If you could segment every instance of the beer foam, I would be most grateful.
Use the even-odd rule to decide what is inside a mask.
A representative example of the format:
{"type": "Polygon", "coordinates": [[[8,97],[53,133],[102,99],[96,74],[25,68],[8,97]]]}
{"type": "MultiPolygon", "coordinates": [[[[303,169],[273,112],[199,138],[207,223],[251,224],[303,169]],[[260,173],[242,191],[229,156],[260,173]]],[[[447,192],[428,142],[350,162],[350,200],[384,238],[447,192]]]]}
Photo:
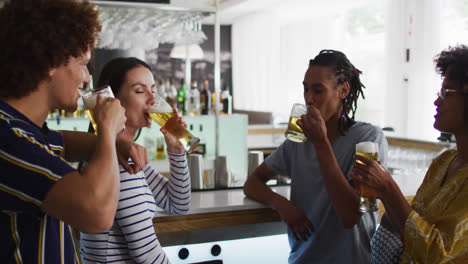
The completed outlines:
{"type": "Polygon", "coordinates": [[[367,153],[377,153],[378,151],[378,147],[377,143],[367,141],[369,142],[361,142],[357,144],[356,145],[356,152],[367,153]]]}
{"type": "Polygon", "coordinates": [[[156,103],[147,111],[150,113],[172,113],[173,111],[171,106],[165,101],[159,97],[156,97],[156,103]]]}
{"type": "Polygon", "coordinates": [[[89,95],[87,94],[82,97],[83,101],[84,104],[87,109],[94,109],[97,101],[97,95],[95,94],[91,94],[89,95]]]}

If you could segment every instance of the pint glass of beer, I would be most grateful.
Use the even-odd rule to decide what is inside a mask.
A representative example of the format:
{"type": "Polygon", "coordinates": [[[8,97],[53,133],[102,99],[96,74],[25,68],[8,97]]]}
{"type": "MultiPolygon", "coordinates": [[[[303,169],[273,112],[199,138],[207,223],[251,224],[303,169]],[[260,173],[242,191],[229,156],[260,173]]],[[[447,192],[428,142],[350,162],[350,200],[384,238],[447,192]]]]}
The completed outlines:
{"type": "Polygon", "coordinates": [[[200,139],[192,135],[186,128],[183,124],[179,123],[177,116],[173,112],[171,106],[157,94],[155,94],[156,103],[150,108],[148,112],[151,118],[159,125],[164,128],[175,136],[182,144],[187,152],[190,153],[199,145],[200,139]]]}
{"type": "Polygon", "coordinates": [[[97,95],[100,94],[102,98],[106,98],[109,97],[114,98],[114,96],[111,87],[108,85],[105,86],[91,92],[84,94],[82,97],[85,108],[85,112],[91,122],[92,125],[94,129],[95,133],[97,133],[97,126],[93,117],[93,111],[95,107],[97,100],[97,95]]]}
{"type": "MultiPolygon", "coordinates": [[[[375,191],[365,186],[361,186],[361,198],[359,210],[362,212],[373,212],[378,210],[378,204],[377,204],[375,191]]],[[[361,142],[356,145],[356,154],[374,160],[378,161],[378,144],[373,142],[361,142]]],[[[356,161],[358,162],[362,164],[362,162],[356,161]]]]}
{"type": "Polygon", "coordinates": [[[305,114],[307,113],[307,109],[306,105],[297,103],[293,105],[290,116],[287,130],[285,133],[285,137],[290,140],[297,142],[302,143],[306,141],[306,138],[302,130],[296,123],[298,119],[300,119],[301,115],[305,114]]]}

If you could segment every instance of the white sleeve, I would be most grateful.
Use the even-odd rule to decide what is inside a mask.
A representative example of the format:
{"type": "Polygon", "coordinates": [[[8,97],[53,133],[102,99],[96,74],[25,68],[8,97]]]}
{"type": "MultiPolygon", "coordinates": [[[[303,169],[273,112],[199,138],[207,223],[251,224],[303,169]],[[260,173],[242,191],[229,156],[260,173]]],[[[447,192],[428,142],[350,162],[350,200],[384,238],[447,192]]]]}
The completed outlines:
{"type": "Polygon", "coordinates": [[[126,241],[129,254],[135,263],[148,263],[167,264],[169,261],[160,244],[155,233],[153,225],[153,219],[155,211],[155,204],[147,185],[145,183],[144,174],[140,172],[136,174],[132,175],[125,171],[121,173],[120,190],[120,194],[118,206],[115,217],[115,220],[119,227],[126,241]]]}
{"type": "Polygon", "coordinates": [[[168,153],[170,166],[170,175],[169,179],[160,174],[156,169],[148,165],[143,169],[147,182],[156,202],[157,206],[173,214],[183,214],[187,213],[190,207],[191,195],[191,189],[190,178],[187,161],[186,154],[178,154],[168,153]]]}

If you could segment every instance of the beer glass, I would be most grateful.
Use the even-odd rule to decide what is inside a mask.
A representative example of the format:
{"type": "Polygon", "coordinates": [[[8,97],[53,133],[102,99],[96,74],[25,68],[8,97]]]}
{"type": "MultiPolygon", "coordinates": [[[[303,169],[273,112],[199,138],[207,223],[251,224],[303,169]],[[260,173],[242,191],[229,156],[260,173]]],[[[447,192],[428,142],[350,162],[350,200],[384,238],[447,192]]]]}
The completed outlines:
{"type": "Polygon", "coordinates": [[[97,133],[97,126],[93,117],[93,111],[95,107],[97,100],[97,95],[100,94],[102,98],[106,98],[109,97],[114,98],[114,96],[110,86],[106,85],[99,89],[85,94],[82,97],[85,109],[85,112],[91,122],[92,125],[94,129],[95,133],[97,133]]]}
{"type": "Polygon", "coordinates": [[[303,104],[301,104],[297,103],[293,105],[290,116],[287,130],[285,133],[285,137],[290,140],[297,142],[302,143],[306,141],[306,138],[301,128],[296,124],[297,120],[299,120],[301,116],[302,115],[307,113],[307,107],[303,104]]]}
{"type": "Polygon", "coordinates": [[[164,128],[175,136],[182,144],[187,152],[190,153],[199,145],[200,139],[192,135],[186,128],[183,124],[179,123],[177,116],[174,113],[170,105],[158,95],[155,94],[156,103],[148,110],[150,117],[159,125],[164,128]]]}
{"type": "MultiPolygon", "coordinates": [[[[359,211],[364,212],[373,212],[378,210],[378,206],[376,198],[376,195],[374,190],[368,187],[361,185],[360,190],[361,188],[361,195],[359,211]]],[[[373,142],[361,142],[356,145],[356,155],[363,156],[370,159],[378,161],[378,144],[373,142]]],[[[361,164],[366,165],[359,161],[356,161],[361,164]]]]}

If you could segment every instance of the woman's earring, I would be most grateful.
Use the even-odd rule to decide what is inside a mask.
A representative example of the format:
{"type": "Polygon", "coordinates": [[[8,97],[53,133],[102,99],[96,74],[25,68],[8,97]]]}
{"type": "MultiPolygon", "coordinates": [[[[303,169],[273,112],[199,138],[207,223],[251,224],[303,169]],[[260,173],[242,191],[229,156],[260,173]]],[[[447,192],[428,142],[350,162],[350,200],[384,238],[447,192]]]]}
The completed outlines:
{"type": "Polygon", "coordinates": [[[345,112],[343,111],[340,117],[340,121],[344,120],[345,114],[345,112]]]}

